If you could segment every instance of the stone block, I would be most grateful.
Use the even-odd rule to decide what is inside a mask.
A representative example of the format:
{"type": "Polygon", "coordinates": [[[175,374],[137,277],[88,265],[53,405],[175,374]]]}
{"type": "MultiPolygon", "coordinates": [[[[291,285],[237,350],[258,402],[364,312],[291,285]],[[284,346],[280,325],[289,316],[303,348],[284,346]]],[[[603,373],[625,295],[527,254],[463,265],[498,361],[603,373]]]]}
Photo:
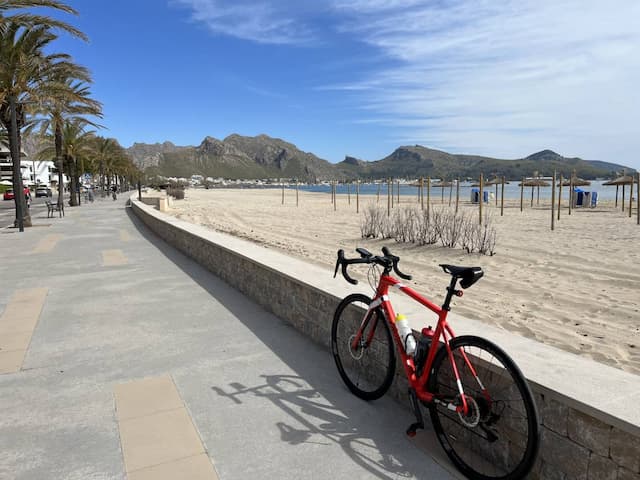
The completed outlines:
{"type": "Polygon", "coordinates": [[[567,475],[557,467],[551,465],[544,461],[542,461],[539,477],[542,480],[567,480],[567,475]]]}
{"type": "Polygon", "coordinates": [[[592,452],[589,463],[587,480],[617,480],[618,466],[613,460],[598,455],[592,452]]]}
{"type": "Polygon", "coordinates": [[[569,408],[568,406],[553,399],[548,396],[540,396],[542,401],[539,405],[542,418],[543,425],[549,429],[563,436],[567,435],[569,408]]]}
{"type": "Polygon", "coordinates": [[[594,452],[599,455],[605,457],[609,457],[609,450],[612,427],[609,425],[595,418],[574,409],[570,409],[568,419],[568,435],[570,439],[594,452]]]}
{"type": "Polygon", "coordinates": [[[618,471],[618,475],[617,480],[640,480],[640,474],[636,473],[633,472],[623,467],[620,467],[618,471]]]}
{"type": "Polygon", "coordinates": [[[632,435],[619,429],[614,427],[611,433],[610,456],[617,464],[635,473],[640,473],[640,438],[632,435]]]}
{"type": "Polygon", "coordinates": [[[579,480],[586,480],[590,453],[588,449],[582,446],[577,444],[566,437],[561,436],[547,429],[543,429],[542,434],[541,453],[543,461],[552,469],[556,469],[566,474],[569,478],[579,480]]]}

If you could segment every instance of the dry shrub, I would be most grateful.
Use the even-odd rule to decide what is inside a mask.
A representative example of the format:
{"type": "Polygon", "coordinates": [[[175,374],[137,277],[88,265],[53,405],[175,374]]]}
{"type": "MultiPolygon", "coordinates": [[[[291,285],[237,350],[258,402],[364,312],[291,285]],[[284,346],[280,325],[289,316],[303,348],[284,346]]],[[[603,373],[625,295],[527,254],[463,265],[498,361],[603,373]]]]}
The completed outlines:
{"type": "Polygon", "coordinates": [[[475,216],[467,213],[456,213],[450,209],[444,208],[420,211],[414,207],[395,208],[391,217],[387,217],[387,212],[374,204],[370,204],[365,208],[360,227],[362,238],[372,238],[393,239],[400,243],[415,243],[419,245],[427,245],[439,242],[445,247],[454,248],[459,247],[470,253],[475,252],[486,255],[494,255],[496,242],[496,231],[491,216],[486,214],[482,226],[475,222],[475,216]]]}

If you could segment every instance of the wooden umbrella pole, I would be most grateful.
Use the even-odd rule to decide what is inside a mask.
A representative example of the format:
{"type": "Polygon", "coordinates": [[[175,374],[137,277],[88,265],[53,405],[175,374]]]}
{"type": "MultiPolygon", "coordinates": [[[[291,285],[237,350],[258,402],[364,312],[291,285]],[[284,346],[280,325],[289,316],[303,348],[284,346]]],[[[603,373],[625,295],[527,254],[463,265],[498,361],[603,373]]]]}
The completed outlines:
{"type": "Polygon", "coordinates": [[[614,207],[617,208],[618,206],[618,199],[619,189],[619,185],[616,185],[616,192],[615,203],[614,207]]]}
{"type": "Polygon", "coordinates": [[[551,208],[551,228],[552,232],[554,230],[555,212],[555,201],[556,185],[555,187],[556,181],[556,172],[554,169],[552,187],[551,208]]]}
{"type": "Polygon", "coordinates": [[[621,209],[623,213],[625,209],[625,185],[623,182],[622,187],[621,205],[621,209]]]}
{"type": "Polygon", "coordinates": [[[388,209],[388,217],[390,216],[391,202],[391,196],[390,189],[391,181],[389,178],[387,181],[387,195],[388,199],[387,203],[388,209]]]}
{"type": "Polygon", "coordinates": [[[400,202],[400,182],[398,179],[397,184],[397,203],[399,206],[400,202]]]}
{"type": "Polygon", "coordinates": [[[285,200],[284,183],[281,179],[282,195],[282,204],[284,204],[285,200]]]}
{"type": "Polygon", "coordinates": [[[495,188],[495,205],[497,208],[498,204],[498,183],[496,179],[495,188]]]}
{"type": "Polygon", "coordinates": [[[334,189],[333,187],[334,193],[334,201],[333,203],[334,207],[334,211],[338,210],[337,209],[337,181],[334,181],[334,189]]]}
{"type": "Polygon", "coordinates": [[[530,203],[531,209],[533,206],[534,194],[535,188],[532,184],[531,191],[531,205],[530,203]]]}
{"type": "Polygon", "coordinates": [[[570,187],[569,196],[569,206],[568,213],[570,216],[572,211],[573,205],[574,192],[573,181],[573,177],[571,177],[570,182],[569,189],[570,187]]]}
{"type": "Polygon", "coordinates": [[[299,204],[299,196],[298,185],[298,181],[296,181],[296,205],[298,208],[299,204]]]}
{"type": "Polygon", "coordinates": [[[356,182],[356,210],[358,214],[359,212],[359,178],[356,182]]]}
{"type": "Polygon", "coordinates": [[[637,224],[640,225],[640,171],[639,173],[638,171],[636,180],[638,185],[637,190],[636,199],[637,219],[637,224]]]}
{"type": "Polygon", "coordinates": [[[427,221],[429,221],[430,217],[430,194],[431,180],[429,175],[427,178],[427,221]]]}
{"type": "Polygon", "coordinates": [[[421,209],[424,210],[424,181],[423,177],[420,177],[419,196],[419,201],[421,205],[421,209]]]}
{"type": "Polygon", "coordinates": [[[441,180],[440,184],[441,192],[441,204],[444,204],[444,188],[443,181],[445,180],[441,180]]]}
{"type": "Polygon", "coordinates": [[[633,178],[634,177],[631,177],[630,189],[629,198],[629,206],[628,213],[630,219],[632,215],[633,190],[634,183],[633,178]]]}
{"type": "Polygon", "coordinates": [[[501,187],[501,216],[503,216],[504,210],[504,203],[505,185],[505,180],[506,182],[505,176],[502,176],[501,187]]]}
{"type": "Polygon", "coordinates": [[[484,174],[480,173],[479,190],[479,224],[482,225],[483,202],[483,175],[484,174]]]}
{"type": "Polygon", "coordinates": [[[394,208],[395,197],[394,196],[394,182],[392,178],[391,178],[390,182],[391,192],[391,208],[394,208]]]}
{"type": "Polygon", "coordinates": [[[348,194],[348,205],[350,205],[351,204],[350,199],[350,188],[351,182],[349,182],[348,184],[347,182],[348,194]]]}
{"type": "Polygon", "coordinates": [[[560,220],[561,202],[562,196],[563,176],[564,175],[560,174],[559,187],[558,199],[557,214],[557,218],[558,222],[560,220]]]}
{"type": "Polygon", "coordinates": [[[520,210],[522,213],[523,209],[523,205],[524,191],[524,183],[525,179],[526,178],[522,177],[521,187],[520,206],[520,210]]]}
{"type": "Polygon", "coordinates": [[[460,184],[460,179],[458,178],[456,181],[456,196],[455,211],[456,215],[458,213],[459,205],[460,184]]]}
{"type": "Polygon", "coordinates": [[[450,207],[452,202],[453,184],[453,179],[450,184],[449,201],[449,202],[448,206],[450,207]]]}

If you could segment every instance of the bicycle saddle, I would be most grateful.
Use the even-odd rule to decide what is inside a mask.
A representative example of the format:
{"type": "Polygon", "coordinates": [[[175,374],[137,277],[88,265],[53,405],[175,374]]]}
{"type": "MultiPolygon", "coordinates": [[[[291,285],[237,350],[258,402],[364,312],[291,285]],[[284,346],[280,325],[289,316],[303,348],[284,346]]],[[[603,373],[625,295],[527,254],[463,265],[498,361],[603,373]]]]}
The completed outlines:
{"type": "Polygon", "coordinates": [[[481,267],[464,267],[444,264],[440,264],[444,271],[445,272],[450,274],[456,278],[460,278],[460,286],[465,289],[471,286],[479,280],[484,274],[484,273],[481,267]]]}

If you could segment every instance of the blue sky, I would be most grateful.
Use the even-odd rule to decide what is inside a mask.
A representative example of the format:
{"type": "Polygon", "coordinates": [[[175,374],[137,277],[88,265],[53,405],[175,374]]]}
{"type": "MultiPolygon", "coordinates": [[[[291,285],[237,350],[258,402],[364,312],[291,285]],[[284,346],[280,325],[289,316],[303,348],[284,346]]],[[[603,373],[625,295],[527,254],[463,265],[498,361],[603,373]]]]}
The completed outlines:
{"type": "Polygon", "coordinates": [[[137,141],[151,143],[168,140],[179,145],[198,145],[206,135],[222,138],[232,133],[255,135],[263,133],[289,141],[334,163],[349,155],[368,160],[379,160],[401,145],[419,144],[455,153],[470,153],[515,159],[549,147],[563,155],[621,163],[640,169],[640,3],[636,0],[473,0],[318,0],[311,2],[284,0],[247,1],[243,0],[68,0],[80,13],[79,17],[64,17],[90,36],[89,44],[63,36],[54,47],[90,68],[94,77],[93,95],[104,104],[104,135],[117,138],[124,147],[137,141]]]}

